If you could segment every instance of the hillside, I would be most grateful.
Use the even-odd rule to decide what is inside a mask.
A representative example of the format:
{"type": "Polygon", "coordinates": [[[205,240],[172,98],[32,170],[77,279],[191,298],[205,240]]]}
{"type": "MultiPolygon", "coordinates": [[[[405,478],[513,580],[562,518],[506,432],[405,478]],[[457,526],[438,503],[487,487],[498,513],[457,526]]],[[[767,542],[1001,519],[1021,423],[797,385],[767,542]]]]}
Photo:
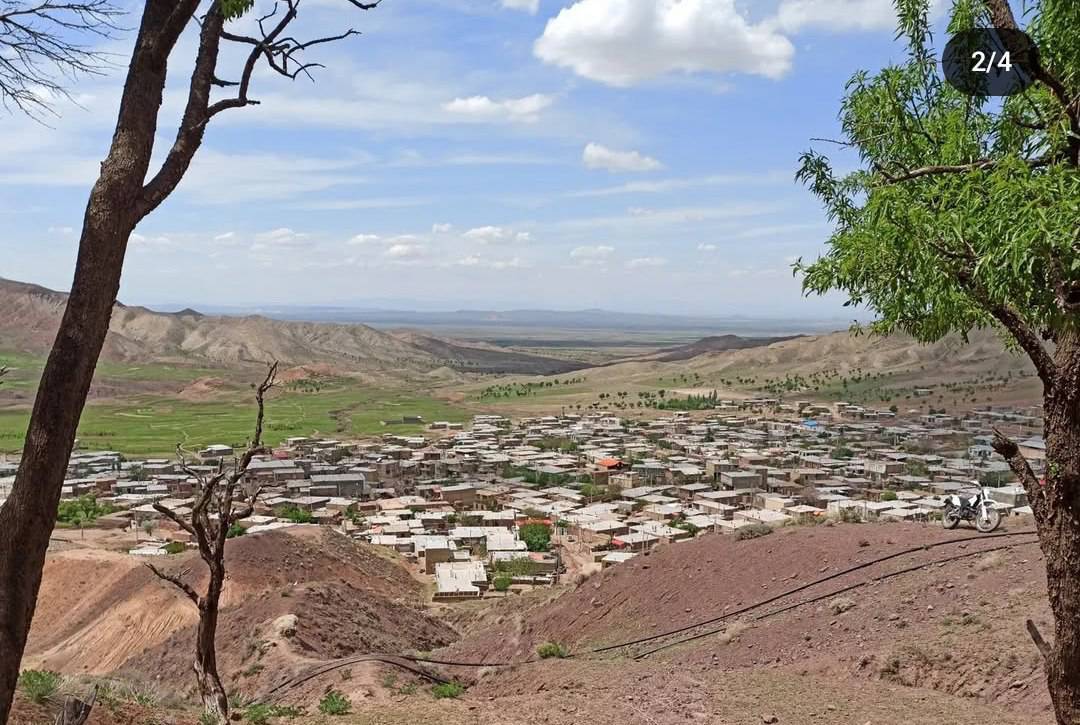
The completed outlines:
{"type": "Polygon", "coordinates": [[[650,358],[663,362],[673,362],[691,359],[704,354],[763,347],[795,338],[798,336],[776,337],[743,337],[730,335],[710,336],[686,345],[661,350],[650,358]]]}
{"type": "MultiPolygon", "coordinates": [[[[223,678],[235,690],[252,693],[319,662],[361,652],[427,649],[450,642],[456,634],[419,608],[423,587],[383,551],[354,542],[334,531],[313,527],[297,527],[236,538],[227,546],[228,573],[218,634],[218,649],[223,678]]],[[[194,683],[190,670],[197,613],[192,605],[170,585],[159,580],[134,557],[106,551],[77,548],[48,556],[38,608],[23,665],[85,675],[124,674],[140,681],[152,677],[165,691],[188,696],[194,683]]],[[[197,588],[204,587],[205,568],[195,551],[158,563],[173,572],[194,571],[183,576],[197,588]]]]}
{"type": "MultiPolygon", "coordinates": [[[[334,365],[345,371],[392,374],[423,373],[443,367],[464,371],[548,373],[567,370],[567,361],[437,341],[433,338],[412,341],[360,324],[335,324],[277,320],[259,316],[232,317],[203,315],[189,309],[174,313],[162,313],[116,303],[103,353],[104,360],[127,363],[176,363],[233,366],[276,360],[287,365],[322,363],[334,365]]],[[[65,294],[34,285],[0,279],[0,334],[5,350],[32,355],[46,355],[55,335],[67,298],[65,294]]]]}

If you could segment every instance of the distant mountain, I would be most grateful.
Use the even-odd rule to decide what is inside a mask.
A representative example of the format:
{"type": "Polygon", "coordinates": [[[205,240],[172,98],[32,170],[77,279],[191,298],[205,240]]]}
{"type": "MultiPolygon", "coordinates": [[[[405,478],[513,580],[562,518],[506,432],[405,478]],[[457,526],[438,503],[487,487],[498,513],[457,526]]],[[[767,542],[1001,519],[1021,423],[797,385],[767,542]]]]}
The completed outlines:
{"type": "MultiPolygon", "coordinates": [[[[462,371],[542,373],[561,373],[584,366],[565,360],[488,348],[423,336],[398,336],[360,324],[335,324],[278,320],[256,315],[238,317],[205,315],[190,309],[170,314],[116,303],[103,353],[104,359],[134,363],[171,362],[228,365],[258,363],[274,360],[287,364],[328,363],[348,371],[398,373],[422,373],[444,367],[462,371]]],[[[35,285],[0,279],[0,344],[4,349],[32,354],[45,354],[49,350],[67,301],[67,295],[35,285]]]]}
{"type": "Polygon", "coordinates": [[[444,328],[467,329],[500,328],[621,331],[634,330],[690,331],[757,336],[819,333],[848,328],[851,320],[829,319],[790,319],[761,317],[652,314],[619,312],[597,309],[569,311],[536,309],[494,310],[419,311],[368,307],[299,306],[280,305],[253,308],[231,307],[216,307],[205,310],[232,315],[256,313],[276,319],[328,322],[359,322],[380,328],[444,328]]]}
{"type": "Polygon", "coordinates": [[[693,343],[663,350],[648,358],[664,362],[671,362],[691,359],[709,353],[748,349],[758,347],[762,347],[797,338],[798,336],[772,337],[741,337],[734,335],[723,335],[703,338],[693,343]]]}

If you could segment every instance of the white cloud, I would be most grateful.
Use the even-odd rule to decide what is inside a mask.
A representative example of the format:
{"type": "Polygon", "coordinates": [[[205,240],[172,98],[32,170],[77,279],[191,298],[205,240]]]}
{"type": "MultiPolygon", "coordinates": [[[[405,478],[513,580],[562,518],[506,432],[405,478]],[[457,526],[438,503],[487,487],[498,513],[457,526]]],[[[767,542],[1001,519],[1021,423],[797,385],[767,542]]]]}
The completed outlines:
{"type": "Polygon", "coordinates": [[[508,121],[532,123],[538,120],[539,114],[553,103],[552,97],[544,94],[534,94],[525,97],[496,101],[487,96],[458,97],[442,105],[443,109],[452,114],[484,121],[508,121]]]}
{"type": "Polygon", "coordinates": [[[539,6],[539,0],[501,0],[502,7],[509,9],[524,11],[534,15],[538,12],[539,6]]]}
{"type": "Polygon", "coordinates": [[[447,233],[452,231],[453,225],[449,223],[436,223],[432,225],[432,234],[438,234],[447,233]]]}
{"type": "Polygon", "coordinates": [[[570,251],[569,256],[584,265],[600,264],[604,263],[615,251],[614,247],[605,245],[588,245],[586,246],[579,246],[570,251]]]}
{"type": "Polygon", "coordinates": [[[530,266],[518,257],[514,257],[510,259],[488,259],[475,255],[470,255],[455,261],[456,266],[483,268],[501,270],[499,269],[522,268],[530,266]]]}
{"type": "Polygon", "coordinates": [[[384,253],[384,256],[391,259],[414,259],[424,257],[427,253],[427,248],[421,244],[409,242],[398,242],[388,247],[384,253]]]}
{"type": "Polygon", "coordinates": [[[650,267],[658,267],[668,265],[668,260],[661,257],[641,257],[632,259],[626,262],[626,267],[632,269],[650,267]]]}
{"type": "Polygon", "coordinates": [[[529,241],[531,236],[528,232],[517,232],[508,228],[496,226],[486,226],[470,229],[461,236],[466,240],[489,244],[511,242],[524,243],[529,241]]]}
{"type": "Polygon", "coordinates": [[[752,23],[739,12],[733,0],[579,0],[549,21],[542,35],[534,44],[534,53],[545,62],[569,68],[581,76],[616,86],[629,86],[676,72],[748,73],[775,79],[782,77],[790,69],[794,52],[792,43],[768,23],[752,23]]]}
{"type": "Polygon", "coordinates": [[[582,158],[586,167],[590,169],[602,169],[613,172],[643,172],[656,170],[662,168],[662,164],[654,158],[644,155],[635,150],[627,151],[614,150],[597,143],[589,143],[584,148],[582,158]]]}
{"type": "Polygon", "coordinates": [[[375,234],[357,234],[348,241],[349,245],[364,245],[375,242],[380,241],[380,236],[375,234]]]}
{"type": "Polygon", "coordinates": [[[298,248],[310,245],[309,234],[299,233],[288,227],[282,227],[255,235],[254,242],[250,247],[251,251],[262,251],[274,248],[298,248]]]}
{"type": "Polygon", "coordinates": [[[213,237],[214,242],[228,242],[233,240],[236,236],[235,232],[229,231],[231,232],[222,233],[213,237]]]}
{"type": "Polygon", "coordinates": [[[698,251],[710,253],[716,251],[717,247],[715,244],[707,243],[700,243],[697,247],[698,251]]]}

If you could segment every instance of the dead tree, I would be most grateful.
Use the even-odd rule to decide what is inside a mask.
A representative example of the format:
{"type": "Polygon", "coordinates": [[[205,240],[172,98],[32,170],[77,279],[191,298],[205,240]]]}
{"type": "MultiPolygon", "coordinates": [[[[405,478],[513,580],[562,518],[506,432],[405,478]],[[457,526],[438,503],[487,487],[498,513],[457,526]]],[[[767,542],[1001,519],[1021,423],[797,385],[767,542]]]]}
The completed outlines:
{"type": "Polygon", "coordinates": [[[185,578],[189,572],[168,573],[147,562],[154,574],[178,588],[198,608],[199,618],[193,667],[206,718],[215,724],[228,722],[229,708],[228,698],[218,673],[215,642],[220,600],[226,576],[225,551],[229,530],[237,522],[251,515],[262,489],[257,489],[249,496],[244,496],[242,481],[254,456],[265,452],[262,442],[265,394],[274,386],[277,363],[271,365],[263,382],[256,388],[257,416],[253,439],[229,470],[221,461],[214,475],[208,476],[195,471],[187,465],[182,449],[178,448],[182,470],[197,480],[196,498],[189,515],[181,515],[159,503],[153,504],[156,510],[191,535],[208,570],[208,579],[204,593],[199,593],[185,578]]]}
{"type": "MultiPolygon", "coordinates": [[[[251,8],[254,0],[145,0],[121,99],[115,133],[87,203],[74,276],[64,314],[40,380],[25,439],[21,461],[11,492],[0,510],[0,696],[0,723],[6,722],[38,594],[46,552],[77,427],[106,334],[118,290],[129,238],[137,224],[170,195],[187,171],[213,118],[224,112],[258,103],[251,95],[251,82],[259,63],[288,78],[309,74],[315,65],[302,59],[307,49],[355,34],[352,29],[327,38],[300,41],[287,33],[297,15],[302,0],[281,0],[256,23],[257,33],[249,36],[235,35],[226,30],[226,20],[251,8]],[[192,74],[187,85],[187,101],[172,144],[159,169],[151,169],[155,139],[166,131],[158,127],[168,66],[182,32],[197,19],[200,26],[192,74]],[[242,66],[231,73],[218,67],[222,42],[235,44],[246,51],[242,66]]],[[[370,9],[378,3],[342,0],[345,9],[370,9]]]]}
{"type": "Polygon", "coordinates": [[[49,108],[51,100],[69,95],[65,83],[76,79],[80,76],[101,74],[108,59],[91,46],[80,41],[81,37],[88,36],[91,42],[108,38],[117,27],[114,23],[122,11],[109,0],[85,0],[81,2],[70,2],[66,0],[0,0],[0,104],[10,110],[14,109],[35,117],[49,108]]]}

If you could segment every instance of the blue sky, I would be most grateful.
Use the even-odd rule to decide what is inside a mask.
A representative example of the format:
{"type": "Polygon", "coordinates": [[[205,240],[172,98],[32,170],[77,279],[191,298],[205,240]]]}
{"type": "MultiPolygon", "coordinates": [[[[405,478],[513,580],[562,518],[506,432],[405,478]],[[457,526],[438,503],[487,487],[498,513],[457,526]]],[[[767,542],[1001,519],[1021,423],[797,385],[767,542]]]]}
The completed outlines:
{"type": "MultiPolygon", "coordinates": [[[[845,317],[840,297],[805,300],[789,268],[793,258],[818,254],[830,230],[815,200],[792,180],[798,156],[817,137],[835,136],[842,83],[858,68],[876,69],[898,56],[891,0],[386,0],[374,12],[353,11],[344,0],[302,0],[299,32],[319,34],[354,25],[363,35],[311,54],[326,66],[312,83],[259,73],[251,94],[263,104],[215,118],[192,169],[176,193],[136,230],[124,274],[121,299],[141,304],[393,304],[400,307],[599,308],[649,312],[845,317]]],[[[79,105],[57,104],[58,116],[44,125],[16,116],[0,117],[0,219],[7,229],[0,247],[0,275],[64,289],[70,284],[85,197],[110,138],[122,76],[118,70],[101,79],[82,79],[73,89],[79,105]]],[[[165,149],[180,105],[194,43],[189,35],[174,56],[157,147],[165,149]]],[[[133,37],[122,33],[108,46],[123,63],[133,37]]],[[[218,74],[228,78],[237,58],[227,55],[218,74]]]]}

